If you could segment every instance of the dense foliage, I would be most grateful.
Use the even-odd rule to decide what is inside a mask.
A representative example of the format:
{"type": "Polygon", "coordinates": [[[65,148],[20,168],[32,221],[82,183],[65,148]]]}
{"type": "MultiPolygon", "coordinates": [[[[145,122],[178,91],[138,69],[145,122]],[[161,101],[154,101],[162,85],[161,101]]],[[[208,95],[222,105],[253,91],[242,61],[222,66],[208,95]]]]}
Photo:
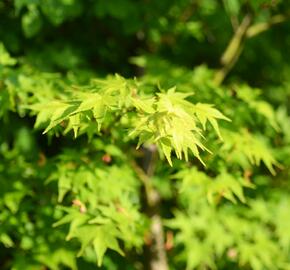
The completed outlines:
{"type": "Polygon", "coordinates": [[[151,0],[2,0],[0,6],[0,269],[32,269],[150,269],[154,270],[179,269],[224,269],[261,270],[290,269],[290,119],[289,113],[290,95],[290,2],[286,0],[165,0],[159,1],[151,0]]]}

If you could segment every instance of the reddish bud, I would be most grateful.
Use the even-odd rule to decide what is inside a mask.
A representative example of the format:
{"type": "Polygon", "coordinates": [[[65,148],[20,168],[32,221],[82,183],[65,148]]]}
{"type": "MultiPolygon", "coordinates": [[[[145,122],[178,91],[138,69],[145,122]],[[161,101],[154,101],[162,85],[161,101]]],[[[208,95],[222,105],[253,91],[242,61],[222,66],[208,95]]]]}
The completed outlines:
{"type": "Polygon", "coordinates": [[[166,236],[165,249],[168,251],[172,249],[173,247],[173,232],[171,231],[167,231],[166,236]]]}
{"type": "Polygon", "coordinates": [[[38,164],[40,167],[44,166],[46,163],[46,156],[44,155],[45,154],[41,152],[39,155],[38,164]]]}
{"type": "Polygon", "coordinates": [[[81,213],[85,213],[87,211],[86,207],[80,200],[76,199],[72,201],[72,204],[75,206],[79,207],[79,209],[81,213]]]}
{"type": "Polygon", "coordinates": [[[102,161],[107,164],[111,163],[112,159],[110,155],[108,154],[106,154],[102,156],[102,161]]]}
{"type": "Polygon", "coordinates": [[[236,249],[234,248],[230,248],[227,252],[228,259],[229,258],[233,260],[237,258],[238,253],[236,249]]]}

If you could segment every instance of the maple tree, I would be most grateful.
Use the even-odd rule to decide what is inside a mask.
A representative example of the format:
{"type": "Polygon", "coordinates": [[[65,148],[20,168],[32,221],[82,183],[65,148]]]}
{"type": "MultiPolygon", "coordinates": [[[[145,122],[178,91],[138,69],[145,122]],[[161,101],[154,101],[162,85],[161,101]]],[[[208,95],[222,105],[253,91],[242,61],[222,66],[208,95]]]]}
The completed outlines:
{"type": "Polygon", "coordinates": [[[290,161],[289,72],[290,54],[287,49],[289,30],[289,1],[203,0],[199,1],[64,0],[7,0],[0,3],[0,37],[0,269],[147,269],[156,270],[179,269],[270,269],[290,269],[290,224],[289,167],[290,161]]]}

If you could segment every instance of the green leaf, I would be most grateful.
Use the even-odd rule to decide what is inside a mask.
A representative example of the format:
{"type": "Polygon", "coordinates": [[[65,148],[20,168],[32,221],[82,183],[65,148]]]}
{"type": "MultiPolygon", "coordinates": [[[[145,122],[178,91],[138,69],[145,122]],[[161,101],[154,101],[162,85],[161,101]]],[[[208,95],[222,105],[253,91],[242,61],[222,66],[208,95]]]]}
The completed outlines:
{"type": "Polygon", "coordinates": [[[216,119],[222,119],[228,121],[230,121],[230,119],[225,116],[220,112],[216,109],[212,107],[214,106],[210,104],[205,104],[197,103],[194,108],[194,112],[201,123],[203,127],[204,131],[206,129],[206,125],[207,121],[209,121],[213,127],[220,139],[222,140],[222,138],[216,119]]]}
{"type": "Polygon", "coordinates": [[[40,30],[42,26],[42,20],[40,16],[40,14],[36,6],[30,5],[28,11],[23,15],[22,20],[22,26],[25,36],[29,38],[35,36],[40,30]]]}
{"type": "Polygon", "coordinates": [[[64,172],[61,174],[58,180],[58,202],[62,202],[63,199],[66,194],[71,188],[72,183],[72,179],[70,175],[69,175],[64,172]]]}
{"type": "Polygon", "coordinates": [[[220,135],[216,119],[230,120],[210,105],[206,104],[199,104],[195,105],[184,99],[190,95],[182,93],[178,93],[175,88],[170,88],[166,94],[158,94],[158,98],[155,102],[153,98],[149,101],[150,105],[149,107],[138,99],[137,103],[135,99],[135,107],[139,110],[140,116],[134,130],[130,134],[130,136],[139,136],[139,140],[138,147],[147,140],[157,144],[163,152],[170,165],[172,166],[171,153],[174,150],[178,159],[182,159],[184,155],[186,162],[188,159],[188,149],[192,152],[195,157],[199,159],[201,163],[205,165],[200,156],[199,149],[210,152],[201,142],[200,140],[203,136],[201,131],[197,126],[197,119],[199,120],[204,128],[207,121],[209,120],[219,135],[220,135]],[[194,117],[194,113],[198,118],[194,117]]]}
{"type": "Polygon", "coordinates": [[[14,246],[14,242],[13,241],[9,235],[4,233],[1,233],[0,236],[0,241],[6,248],[10,248],[14,246]]]}
{"type": "Polygon", "coordinates": [[[102,266],[103,257],[107,249],[109,248],[118,252],[119,254],[124,256],[123,252],[120,248],[117,240],[113,232],[114,232],[114,228],[111,227],[106,225],[102,225],[104,226],[99,226],[96,230],[96,234],[94,239],[93,242],[93,246],[96,253],[98,262],[98,266],[102,266]]]}
{"type": "MultiPolygon", "coordinates": [[[[273,175],[275,174],[274,166],[279,166],[279,164],[274,157],[270,148],[265,140],[262,136],[252,134],[243,128],[239,133],[235,132],[223,131],[224,136],[226,136],[225,143],[223,147],[224,149],[229,148],[227,149],[232,149],[232,153],[228,158],[235,158],[240,163],[239,159],[241,156],[247,158],[250,163],[254,165],[259,166],[262,161],[273,175]]],[[[245,166],[241,161],[240,165],[245,166]]]]}
{"type": "Polygon", "coordinates": [[[154,111],[155,111],[153,107],[155,100],[155,98],[144,99],[136,98],[131,97],[131,100],[133,104],[133,106],[135,106],[137,110],[147,113],[154,113],[154,111]]]}
{"type": "Polygon", "coordinates": [[[73,130],[75,139],[77,137],[78,131],[81,125],[81,119],[80,114],[75,114],[71,116],[69,116],[68,120],[68,124],[64,132],[64,134],[68,133],[72,128],[73,130]]]}
{"type": "Polygon", "coordinates": [[[98,105],[102,99],[102,97],[100,94],[96,93],[82,93],[81,95],[80,93],[80,98],[81,102],[79,107],[78,108],[75,112],[76,113],[93,109],[94,107],[98,106],[98,105]]]}
{"type": "Polygon", "coordinates": [[[0,43],[0,65],[7,66],[11,66],[15,65],[17,61],[15,60],[17,59],[12,58],[5,48],[3,44],[4,43],[0,43]]]}

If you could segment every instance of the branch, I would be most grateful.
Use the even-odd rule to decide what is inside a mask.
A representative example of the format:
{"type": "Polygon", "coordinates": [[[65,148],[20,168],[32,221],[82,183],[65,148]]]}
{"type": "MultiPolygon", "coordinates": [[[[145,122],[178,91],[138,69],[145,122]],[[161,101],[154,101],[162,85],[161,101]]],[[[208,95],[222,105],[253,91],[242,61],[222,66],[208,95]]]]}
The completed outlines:
{"type": "Polygon", "coordinates": [[[220,85],[231,70],[237,61],[243,49],[244,42],[246,38],[251,38],[269,29],[273,25],[281,23],[285,21],[289,18],[289,14],[285,15],[281,15],[281,14],[273,16],[268,22],[258,23],[254,25],[250,25],[252,20],[251,15],[247,14],[244,18],[242,22],[237,29],[234,35],[221,58],[221,62],[222,66],[217,72],[213,80],[216,85],[220,85]]]}
{"type": "Polygon", "coordinates": [[[279,14],[274,16],[267,22],[258,23],[249,27],[246,33],[246,37],[249,38],[251,38],[263,32],[268,30],[271,26],[284,22],[289,18],[289,15],[285,15],[279,14]]]}
{"type": "Polygon", "coordinates": [[[161,217],[160,212],[160,203],[161,199],[159,194],[152,184],[151,178],[154,174],[157,156],[157,150],[155,146],[151,146],[153,147],[144,148],[144,157],[142,167],[144,168],[139,167],[135,161],[131,161],[132,168],[134,169],[137,175],[143,183],[145,190],[146,203],[145,208],[146,213],[151,220],[150,234],[150,238],[151,242],[147,250],[148,256],[148,261],[146,258],[146,262],[148,262],[150,270],[167,270],[169,269],[167,261],[167,258],[164,241],[164,231],[161,217]]]}
{"type": "Polygon", "coordinates": [[[247,31],[250,26],[252,20],[252,16],[248,13],[244,18],[231,40],[224,53],[221,58],[222,67],[216,74],[214,78],[214,82],[216,85],[220,85],[223,81],[236,62],[239,57],[242,50],[242,42],[243,42],[246,35],[247,31]]]}

